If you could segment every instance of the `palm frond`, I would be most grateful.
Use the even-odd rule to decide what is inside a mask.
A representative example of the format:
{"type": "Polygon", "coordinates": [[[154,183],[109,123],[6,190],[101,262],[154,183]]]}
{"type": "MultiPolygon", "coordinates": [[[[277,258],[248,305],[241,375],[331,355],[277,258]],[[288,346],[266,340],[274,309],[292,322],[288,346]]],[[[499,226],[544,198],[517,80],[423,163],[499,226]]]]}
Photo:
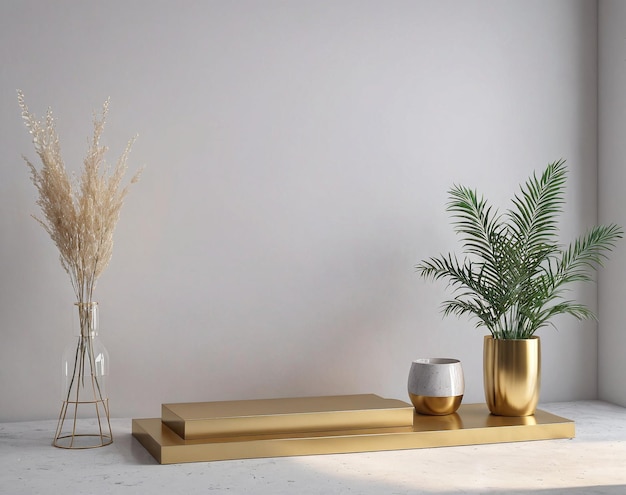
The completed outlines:
{"type": "Polygon", "coordinates": [[[478,196],[477,191],[461,186],[455,186],[448,191],[450,199],[447,206],[447,210],[452,216],[455,233],[460,234],[464,244],[464,251],[486,261],[492,261],[494,255],[493,251],[494,241],[501,229],[498,212],[488,205],[484,198],[478,196]]]}
{"type": "Polygon", "coordinates": [[[507,214],[510,221],[509,225],[518,242],[523,245],[529,256],[537,249],[541,249],[545,244],[554,244],[558,230],[558,214],[562,212],[562,207],[564,203],[564,187],[566,180],[567,169],[563,160],[559,160],[548,165],[539,178],[534,173],[521,189],[519,195],[515,195],[512,201],[516,209],[509,209],[507,214]]]}
{"type": "Polygon", "coordinates": [[[458,316],[468,314],[478,319],[476,326],[477,328],[481,326],[488,326],[493,318],[491,312],[480,299],[477,298],[472,301],[465,301],[457,299],[445,301],[442,305],[442,311],[444,316],[447,316],[451,314],[458,316]]]}
{"type": "Polygon", "coordinates": [[[594,269],[603,265],[603,261],[607,259],[607,252],[613,249],[617,240],[623,238],[623,230],[618,226],[614,224],[606,226],[602,225],[594,227],[585,234],[574,241],[566,249],[562,251],[555,278],[555,280],[561,283],[567,283],[573,281],[585,281],[590,280],[590,269],[594,269]]]}

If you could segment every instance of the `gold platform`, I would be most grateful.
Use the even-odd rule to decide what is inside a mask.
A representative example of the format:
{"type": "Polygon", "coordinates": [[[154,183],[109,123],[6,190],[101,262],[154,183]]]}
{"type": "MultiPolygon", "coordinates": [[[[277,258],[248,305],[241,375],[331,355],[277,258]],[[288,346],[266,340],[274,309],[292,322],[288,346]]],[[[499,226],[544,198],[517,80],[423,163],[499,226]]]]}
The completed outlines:
{"type": "MultiPolygon", "coordinates": [[[[414,413],[411,405],[403,402],[384,399],[374,395],[272,400],[270,405],[274,412],[268,415],[298,417],[299,429],[307,429],[305,418],[313,425],[325,424],[318,416],[330,415],[343,421],[352,414],[361,419],[369,414],[380,419],[382,413],[371,404],[381,404],[397,422],[410,407],[410,424],[372,428],[345,428],[328,431],[317,430],[276,432],[274,426],[281,423],[269,421],[265,414],[240,414],[246,410],[258,412],[269,405],[266,401],[236,401],[229,403],[195,403],[204,405],[189,409],[185,406],[164,405],[163,410],[177,411],[180,419],[186,414],[210,420],[220,418],[216,425],[223,427],[222,416],[207,416],[206,412],[235,408],[234,423],[241,421],[248,430],[253,427],[254,434],[232,434],[217,437],[210,428],[203,438],[185,439],[166,425],[163,418],[133,420],[132,427],[133,436],[162,464],[254,458],[394,450],[567,438],[575,437],[575,426],[573,421],[539,410],[532,416],[511,418],[491,415],[484,404],[462,405],[456,413],[445,416],[425,416],[414,413]],[[310,413],[298,406],[299,401],[301,405],[315,403],[315,412],[310,413]],[[254,418],[259,420],[259,428],[254,428],[254,418]],[[340,410],[334,410],[338,403],[344,404],[340,410]],[[349,406],[350,398],[354,399],[354,408],[349,406]],[[271,426],[268,431],[263,426],[271,426]],[[281,401],[285,407],[281,410],[281,401]]],[[[228,431],[234,422],[229,422],[228,431]]]]}

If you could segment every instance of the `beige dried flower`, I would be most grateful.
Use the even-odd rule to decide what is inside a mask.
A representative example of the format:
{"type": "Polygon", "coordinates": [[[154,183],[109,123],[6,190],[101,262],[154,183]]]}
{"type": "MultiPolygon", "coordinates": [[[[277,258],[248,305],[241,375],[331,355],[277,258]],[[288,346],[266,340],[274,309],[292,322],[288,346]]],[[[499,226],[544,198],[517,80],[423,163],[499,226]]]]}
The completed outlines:
{"type": "MultiPolygon", "coordinates": [[[[105,101],[100,117],[94,114],[94,130],[79,181],[69,176],[64,163],[52,112],[49,108],[44,122],[40,121],[27,108],[22,91],[18,91],[18,100],[24,122],[31,134],[35,150],[43,164],[39,170],[24,156],[31,173],[31,179],[39,194],[38,202],[44,217],[34,217],[48,233],[59,250],[61,264],[70,277],[78,302],[91,302],[96,281],[110,261],[113,245],[113,235],[129,185],[121,186],[127,167],[127,159],[135,139],[131,139],[112,170],[103,159],[108,147],[100,145],[100,138],[104,129],[109,100],[105,101]]],[[[138,171],[130,180],[131,184],[137,182],[142,171],[138,171]]]]}

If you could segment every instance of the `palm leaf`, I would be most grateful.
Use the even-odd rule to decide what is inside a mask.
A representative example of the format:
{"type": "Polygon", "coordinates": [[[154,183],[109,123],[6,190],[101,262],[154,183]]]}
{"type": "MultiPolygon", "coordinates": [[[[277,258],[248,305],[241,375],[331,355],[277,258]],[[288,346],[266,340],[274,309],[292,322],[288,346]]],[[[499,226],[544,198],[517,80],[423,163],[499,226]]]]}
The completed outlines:
{"type": "Polygon", "coordinates": [[[590,280],[589,269],[594,269],[603,265],[603,261],[608,258],[606,252],[612,250],[615,246],[616,241],[622,237],[623,233],[622,229],[616,225],[612,224],[607,226],[600,225],[593,228],[584,235],[577,239],[568,246],[568,248],[562,251],[555,278],[556,282],[567,283],[573,281],[586,281],[590,280]]]}
{"type": "Polygon", "coordinates": [[[517,240],[529,251],[529,255],[544,245],[554,243],[558,229],[558,216],[562,211],[562,206],[564,202],[564,188],[567,172],[563,159],[556,162],[549,164],[539,179],[535,173],[521,189],[520,194],[514,196],[512,201],[516,209],[508,211],[509,225],[517,240]]]}

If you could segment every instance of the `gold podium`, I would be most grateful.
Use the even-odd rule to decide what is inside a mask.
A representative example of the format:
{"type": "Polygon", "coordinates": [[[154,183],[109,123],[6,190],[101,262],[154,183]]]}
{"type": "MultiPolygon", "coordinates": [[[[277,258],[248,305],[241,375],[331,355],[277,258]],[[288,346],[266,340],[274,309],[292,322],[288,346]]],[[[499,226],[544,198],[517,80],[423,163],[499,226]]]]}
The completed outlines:
{"type": "Polygon", "coordinates": [[[428,416],[415,413],[413,406],[402,401],[368,395],[355,395],[169,404],[162,404],[162,418],[134,419],[132,423],[132,434],[160,464],[322,454],[348,453],[468,445],[552,439],[572,438],[576,435],[573,421],[539,410],[533,416],[519,417],[492,416],[484,404],[462,405],[456,413],[444,416],[428,416]]]}

